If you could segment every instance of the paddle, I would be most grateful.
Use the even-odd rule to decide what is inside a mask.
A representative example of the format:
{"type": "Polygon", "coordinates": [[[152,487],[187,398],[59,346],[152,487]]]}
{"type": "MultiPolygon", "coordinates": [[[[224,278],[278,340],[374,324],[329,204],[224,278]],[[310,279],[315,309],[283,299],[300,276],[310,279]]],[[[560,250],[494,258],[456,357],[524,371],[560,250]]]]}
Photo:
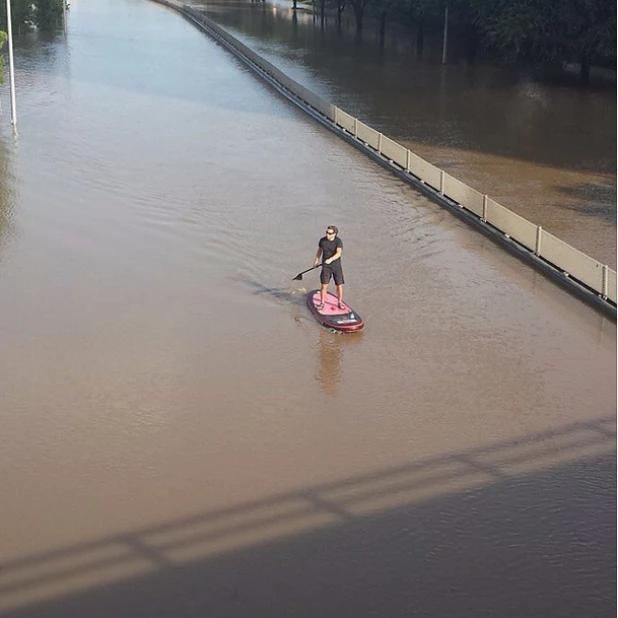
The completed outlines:
{"type": "Polygon", "coordinates": [[[291,280],[295,281],[298,280],[298,281],[302,280],[304,274],[313,270],[319,268],[325,264],[320,264],[316,266],[315,266],[300,273],[291,280]]]}

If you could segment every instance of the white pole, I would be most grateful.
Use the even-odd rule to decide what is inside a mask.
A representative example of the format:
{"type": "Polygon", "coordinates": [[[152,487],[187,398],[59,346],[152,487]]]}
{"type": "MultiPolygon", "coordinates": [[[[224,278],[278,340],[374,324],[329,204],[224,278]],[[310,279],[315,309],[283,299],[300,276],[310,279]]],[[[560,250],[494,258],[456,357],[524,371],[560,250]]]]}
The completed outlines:
{"type": "Polygon", "coordinates": [[[447,63],[447,50],[448,28],[448,3],[445,7],[444,20],[443,44],[442,57],[442,63],[443,65],[447,63]]]}
{"type": "Polygon", "coordinates": [[[16,115],[15,94],[14,73],[13,50],[11,14],[11,4],[10,0],[6,0],[8,46],[9,52],[9,64],[10,86],[11,116],[11,121],[14,131],[16,131],[17,121],[16,115]]]}

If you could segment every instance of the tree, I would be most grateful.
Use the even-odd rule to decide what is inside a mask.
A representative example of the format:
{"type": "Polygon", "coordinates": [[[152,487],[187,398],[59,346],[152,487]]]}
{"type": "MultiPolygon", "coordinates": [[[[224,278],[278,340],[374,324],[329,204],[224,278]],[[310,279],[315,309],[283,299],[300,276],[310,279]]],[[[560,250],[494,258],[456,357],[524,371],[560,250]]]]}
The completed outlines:
{"type": "Polygon", "coordinates": [[[431,27],[440,21],[443,8],[443,4],[442,0],[402,0],[395,6],[394,11],[400,21],[405,24],[415,29],[416,51],[417,59],[422,60],[424,49],[424,43],[425,35],[428,24],[431,27]]]}
{"type": "MultiPolygon", "coordinates": [[[[4,56],[0,56],[0,84],[4,83],[4,56]]],[[[0,49],[2,49],[8,38],[8,34],[0,29],[0,49]]]]}
{"type": "Polygon", "coordinates": [[[559,5],[551,0],[468,0],[477,26],[505,58],[527,60],[532,62],[553,61],[581,62],[581,82],[588,83],[590,63],[603,57],[616,62],[616,3],[606,0],[563,0],[559,5]]]}
{"type": "Polygon", "coordinates": [[[368,0],[350,0],[351,5],[353,9],[355,15],[356,25],[357,32],[361,32],[363,27],[363,22],[364,12],[368,2],[368,0]]]}
{"type": "Polygon", "coordinates": [[[34,5],[33,22],[39,30],[46,31],[51,31],[58,27],[58,24],[62,22],[63,6],[63,0],[34,0],[34,5]]]}
{"type": "Polygon", "coordinates": [[[452,22],[454,26],[454,31],[464,44],[468,63],[472,64],[476,59],[478,49],[483,39],[483,34],[479,29],[472,4],[475,0],[447,0],[449,8],[449,22],[452,22]]]}
{"type": "Polygon", "coordinates": [[[616,3],[599,0],[569,0],[559,13],[557,29],[557,47],[564,59],[579,62],[581,66],[580,74],[582,83],[588,83],[590,76],[590,66],[593,61],[603,58],[612,58],[615,64],[616,56],[616,3]]]}
{"type": "Polygon", "coordinates": [[[326,4],[327,0],[316,0],[319,6],[320,10],[320,14],[321,28],[324,29],[325,25],[325,14],[326,4]]]}
{"type": "Polygon", "coordinates": [[[493,2],[486,0],[471,0],[470,4],[476,23],[489,40],[505,57],[510,59],[525,58],[533,59],[546,56],[552,43],[555,39],[554,25],[551,18],[551,8],[547,0],[497,0],[493,2]]]}
{"type": "MultiPolygon", "coordinates": [[[[63,0],[11,0],[11,10],[12,24],[14,32],[20,33],[35,27],[43,31],[50,31],[56,28],[62,23],[63,11],[63,0]]],[[[6,24],[6,7],[4,2],[0,2],[0,24],[6,24]]]]}
{"type": "MultiPolygon", "coordinates": [[[[13,29],[13,33],[20,33],[30,29],[32,25],[33,4],[26,0],[11,0],[11,20],[13,29]]],[[[6,12],[6,2],[0,2],[0,24],[5,25],[7,21],[6,12]]]]}
{"type": "Polygon", "coordinates": [[[379,38],[381,46],[384,46],[385,40],[386,23],[388,16],[393,14],[396,6],[397,0],[372,0],[372,9],[377,12],[380,20],[379,38]]]}
{"type": "Polygon", "coordinates": [[[337,25],[337,30],[340,31],[342,23],[342,15],[346,5],[346,0],[331,0],[336,7],[337,11],[337,17],[336,21],[337,25]]]}

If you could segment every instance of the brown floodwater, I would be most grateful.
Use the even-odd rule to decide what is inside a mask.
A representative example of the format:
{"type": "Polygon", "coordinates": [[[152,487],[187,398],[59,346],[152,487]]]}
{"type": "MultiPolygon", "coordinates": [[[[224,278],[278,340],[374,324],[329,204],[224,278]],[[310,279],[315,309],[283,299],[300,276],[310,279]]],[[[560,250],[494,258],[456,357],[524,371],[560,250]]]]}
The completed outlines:
{"type": "Polygon", "coordinates": [[[422,61],[417,60],[415,44],[410,32],[389,24],[383,48],[378,44],[377,25],[368,19],[361,37],[356,36],[353,15],[345,15],[339,32],[331,15],[323,31],[308,10],[293,11],[286,0],[264,3],[245,0],[207,0],[191,3],[296,80],[454,176],[598,260],[616,269],[616,87],[598,85],[589,89],[576,88],[571,80],[538,80],[528,72],[507,67],[467,64],[461,42],[451,36],[447,66],[441,66],[442,39],[428,36],[422,61]]]}
{"type": "MultiPolygon", "coordinates": [[[[614,611],[616,550],[616,325],[460,222],[287,103],[231,55],[174,12],[143,0],[77,0],[71,3],[68,37],[19,37],[15,49],[19,136],[14,140],[5,110],[0,131],[0,614],[7,617],[300,616],[599,616],[614,611]],[[367,322],[359,336],[336,335],[319,327],[305,307],[304,293],[318,284],[315,272],[292,284],[291,277],[310,266],[318,239],[331,223],[339,226],[345,246],[346,299],[367,322]]],[[[6,85],[2,87],[3,108],[8,109],[6,85]]]]}

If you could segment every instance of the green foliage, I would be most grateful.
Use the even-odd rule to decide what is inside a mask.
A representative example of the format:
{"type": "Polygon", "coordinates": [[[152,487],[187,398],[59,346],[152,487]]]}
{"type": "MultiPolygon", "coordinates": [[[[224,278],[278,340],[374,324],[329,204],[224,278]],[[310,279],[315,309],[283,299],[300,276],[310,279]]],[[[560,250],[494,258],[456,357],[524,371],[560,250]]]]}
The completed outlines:
{"type": "MultiPolygon", "coordinates": [[[[43,31],[51,31],[61,26],[63,14],[63,0],[11,0],[11,11],[13,32],[16,33],[24,32],[35,27],[43,31]]],[[[5,2],[0,2],[0,25],[6,25],[6,6],[5,2]]]]}
{"type": "MultiPolygon", "coordinates": [[[[0,84],[4,83],[4,56],[0,56],[0,84]]],[[[0,49],[2,49],[8,38],[8,34],[0,29],[0,49]]]]}
{"type": "Polygon", "coordinates": [[[354,12],[356,23],[357,29],[358,31],[362,30],[363,25],[363,21],[365,10],[370,1],[371,0],[350,0],[350,4],[354,12]]]}
{"type": "Polygon", "coordinates": [[[547,2],[543,0],[498,0],[491,4],[483,0],[471,0],[471,6],[473,18],[490,43],[502,53],[506,58],[540,58],[545,56],[555,37],[552,31],[552,21],[547,9],[547,2]]]}
{"type": "Polygon", "coordinates": [[[61,24],[63,9],[62,0],[34,0],[34,9],[33,22],[41,31],[51,31],[57,28],[61,24]]]}
{"type": "Polygon", "coordinates": [[[608,66],[616,67],[616,0],[507,0],[349,0],[358,17],[366,7],[369,14],[375,16],[387,11],[390,19],[414,28],[417,38],[424,32],[440,33],[443,27],[444,8],[448,5],[449,25],[453,32],[464,36],[474,48],[479,47],[506,61],[522,60],[529,63],[537,63],[546,61],[561,62],[576,62],[586,66],[593,62],[598,62],[608,66]]]}
{"type": "Polygon", "coordinates": [[[552,60],[578,61],[583,56],[616,58],[616,4],[607,0],[562,0],[559,4],[552,0],[469,0],[471,12],[479,29],[495,47],[507,57],[528,59],[533,61],[552,60]]]}
{"type": "Polygon", "coordinates": [[[569,0],[559,13],[558,26],[558,40],[560,48],[579,55],[586,54],[592,57],[606,56],[616,58],[616,3],[599,0],[569,0]]]}
{"type": "Polygon", "coordinates": [[[434,23],[438,27],[444,8],[444,3],[434,0],[395,0],[392,12],[399,22],[411,26],[418,26],[419,23],[434,23]]]}

